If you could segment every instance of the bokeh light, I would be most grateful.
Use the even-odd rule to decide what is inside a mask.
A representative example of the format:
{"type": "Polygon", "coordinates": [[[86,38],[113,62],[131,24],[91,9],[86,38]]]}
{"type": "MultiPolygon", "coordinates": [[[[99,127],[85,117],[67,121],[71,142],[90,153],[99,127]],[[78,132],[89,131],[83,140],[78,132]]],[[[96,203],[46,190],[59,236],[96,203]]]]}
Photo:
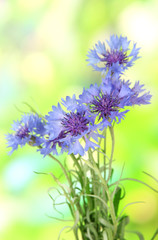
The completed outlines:
{"type": "MultiPolygon", "coordinates": [[[[52,202],[48,195],[48,189],[56,186],[50,176],[43,174],[37,174],[33,172],[47,172],[54,171],[59,177],[61,173],[57,165],[48,158],[42,158],[34,148],[24,147],[8,157],[4,134],[9,133],[12,121],[20,118],[21,112],[16,110],[26,111],[30,109],[22,102],[27,102],[44,114],[51,110],[51,106],[59,101],[61,97],[75,94],[79,95],[83,87],[88,87],[91,83],[100,82],[100,75],[87,66],[86,57],[88,49],[94,45],[96,41],[108,39],[111,34],[123,34],[140,46],[142,56],[124,77],[133,81],[141,80],[151,92],[153,96],[151,105],[131,109],[122,123],[116,126],[116,147],[115,151],[116,165],[115,178],[120,176],[122,166],[125,162],[124,177],[133,177],[144,181],[156,188],[157,184],[141,171],[145,171],[157,177],[158,161],[158,116],[157,112],[158,106],[158,26],[158,0],[128,0],[124,1],[112,0],[77,0],[20,0],[10,1],[0,0],[0,109],[1,113],[0,124],[0,162],[1,170],[0,193],[0,240],[34,240],[57,239],[60,229],[65,226],[65,222],[61,222],[47,216],[49,215],[61,218],[61,215],[54,210],[52,202]]],[[[131,216],[131,222],[128,228],[140,231],[144,234],[145,239],[150,239],[158,225],[158,195],[140,184],[128,181],[124,183],[127,190],[126,197],[122,203],[121,208],[133,201],[143,201],[147,203],[130,206],[124,211],[131,216]]],[[[73,240],[73,233],[65,230],[62,236],[65,240],[73,240]]],[[[66,206],[60,209],[66,219],[70,219],[70,214],[66,206]]],[[[138,237],[128,234],[128,240],[133,240],[138,237]]],[[[51,194],[57,195],[54,189],[51,194]]],[[[68,226],[73,224],[69,221],[68,226]]],[[[59,158],[63,162],[63,157],[59,158]]]]}

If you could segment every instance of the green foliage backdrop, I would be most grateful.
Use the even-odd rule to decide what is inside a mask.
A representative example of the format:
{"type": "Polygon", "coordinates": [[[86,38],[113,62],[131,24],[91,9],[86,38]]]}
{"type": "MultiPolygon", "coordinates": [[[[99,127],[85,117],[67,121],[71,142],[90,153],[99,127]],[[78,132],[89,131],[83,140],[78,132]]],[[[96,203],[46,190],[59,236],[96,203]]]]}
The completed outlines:
{"type": "MultiPolygon", "coordinates": [[[[52,219],[47,216],[61,217],[53,210],[52,202],[47,193],[48,188],[54,186],[53,180],[45,175],[36,175],[33,171],[42,172],[54,171],[59,176],[60,172],[54,162],[48,158],[43,158],[33,149],[26,147],[8,157],[4,135],[9,130],[13,120],[19,118],[21,114],[17,109],[24,111],[30,110],[22,102],[27,102],[39,108],[44,115],[51,109],[51,105],[56,104],[61,98],[74,93],[79,94],[83,87],[87,87],[92,83],[100,81],[100,74],[91,71],[90,67],[86,67],[86,55],[89,48],[93,46],[96,41],[109,38],[110,34],[121,34],[138,43],[141,48],[141,57],[125,77],[134,81],[141,80],[151,92],[153,96],[151,105],[133,109],[127,115],[125,120],[116,127],[116,143],[115,156],[117,173],[115,177],[119,177],[124,163],[125,163],[124,176],[135,177],[147,182],[154,187],[157,187],[155,183],[141,172],[145,170],[157,178],[158,160],[158,67],[158,18],[157,14],[158,6],[157,0],[129,0],[125,1],[111,0],[25,0],[0,0],[0,133],[0,166],[1,170],[0,179],[0,240],[34,240],[57,239],[59,231],[65,224],[52,219]]],[[[149,189],[138,183],[125,183],[127,194],[124,204],[134,201],[145,201],[146,203],[128,207],[125,212],[131,216],[131,228],[139,230],[149,239],[158,225],[158,196],[149,189]]],[[[65,219],[69,218],[69,211],[64,207],[60,207],[60,211],[65,214],[65,219]]],[[[63,239],[73,239],[72,233],[64,234],[63,239]]],[[[134,240],[134,236],[129,236],[129,240],[134,240]]]]}

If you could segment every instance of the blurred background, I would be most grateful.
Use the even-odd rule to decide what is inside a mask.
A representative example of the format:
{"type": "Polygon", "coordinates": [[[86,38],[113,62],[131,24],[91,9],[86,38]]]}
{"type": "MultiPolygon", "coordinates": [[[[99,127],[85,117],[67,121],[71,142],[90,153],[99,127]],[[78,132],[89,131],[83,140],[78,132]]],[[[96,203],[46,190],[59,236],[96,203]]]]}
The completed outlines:
{"type": "MultiPolygon", "coordinates": [[[[29,111],[28,107],[23,102],[27,102],[37,108],[44,114],[51,110],[51,105],[56,105],[60,98],[74,93],[79,94],[83,87],[88,87],[91,83],[100,82],[101,77],[99,73],[92,71],[91,67],[87,67],[86,58],[87,51],[99,40],[103,41],[109,38],[110,34],[122,34],[138,44],[141,48],[141,57],[130,70],[126,72],[125,77],[133,82],[140,80],[153,95],[151,105],[133,108],[126,116],[125,121],[115,127],[116,142],[115,157],[116,161],[115,166],[117,173],[116,178],[120,176],[122,166],[125,162],[124,177],[134,177],[144,181],[156,188],[157,184],[141,171],[145,171],[158,178],[158,51],[158,0],[128,0],[124,1],[112,0],[18,0],[9,1],[0,0],[0,161],[0,240],[56,240],[60,230],[66,223],[52,219],[47,216],[63,217],[53,210],[52,201],[48,195],[48,188],[56,186],[50,176],[44,175],[38,175],[33,172],[48,172],[53,171],[60,176],[60,171],[55,163],[47,157],[43,159],[35,148],[25,147],[8,156],[4,134],[10,131],[13,120],[19,119],[22,111],[29,111]]],[[[131,222],[127,229],[141,231],[149,240],[158,226],[158,194],[139,183],[124,182],[127,192],[123,205],[133,201],[145,201],[145,203],[129,206],[125,211],[130,217],[131,222]]],[[[70,219],[69,210],[64,206],[57,209],[65,215],[65,219],[70,219]]],[[[62,234],[62,239],[74,240],[72,232],[62,234]]],[[[139,238],[130,233],[127,239],[132,240],[139,238]]]]}

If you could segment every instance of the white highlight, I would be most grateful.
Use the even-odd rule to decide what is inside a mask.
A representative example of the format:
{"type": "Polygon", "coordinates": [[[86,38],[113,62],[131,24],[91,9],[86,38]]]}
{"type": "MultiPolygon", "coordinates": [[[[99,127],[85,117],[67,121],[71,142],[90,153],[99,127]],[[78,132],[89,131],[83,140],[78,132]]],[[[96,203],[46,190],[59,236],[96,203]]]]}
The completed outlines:
{"type": "Polygon", "coordinates": [[[135,4],[132,4],[122,12],[119,23],[120,31],[121,32],[126,33],[129,39],[132,39],[137,42],[139,46],[140,44],[144,51],[150,51],[155,49],[155,47],[158,47],[158,17],[156,11],[154,13],[154,4],[152,5],[147,6],[147,4],[133,3],[135,4]]]}

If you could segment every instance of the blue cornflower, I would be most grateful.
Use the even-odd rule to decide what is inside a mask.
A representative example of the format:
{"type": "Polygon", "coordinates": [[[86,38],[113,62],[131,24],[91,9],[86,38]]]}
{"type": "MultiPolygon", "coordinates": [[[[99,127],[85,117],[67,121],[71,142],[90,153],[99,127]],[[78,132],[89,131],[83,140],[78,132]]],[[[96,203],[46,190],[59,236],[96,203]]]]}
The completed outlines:
{"type": "Polygon", "coordinates": [[[120,37],[113,35],[110,37],[110,41],[105,41],[107,42],[109,47],[107,49],[104,42],[102,43],[99,41],[96,43],[94,48],[89,50],[88,54],[88,58],[87,60],[94,70],[103,72],[102,73],[102,74],[106,74],[107,73],[109,75],[114,74],[118,76],[119,74],[124,72],[124,70],[133,65],[134,61],[138,59],[139,48],[136,47],[136,43],[133,44],[133,48],[130,51],[129,46],[131,41],[128,41],[127,37],[120,36],[120,37]]]}
{"type": "MultiPolygon", "coordinates": [[[[135,104],[139,105],[144,104],[142,105],[149,104],[152,96],[149,91],[147,92],[146,93],[144,87],[143,89],[144,85],[145,84],[140,84],[138,80],[134,85],[135,86],[131,89],[133,93],[130,100],[133,106],[135,104]],[[140,96],[140,93],[144,93],[142,94],[140,96]]],[[[129,83],[128,83],[129,85],[131,84],[129,83]]]]}
{"type": "Polygon", "coordinates": [[[151,96],[149,92],[145,92],[145,93],[141,95],[142,92],[146,90],[142,89],[144,85],[140,85],[137,81],[132,89],[130,86],[132,84],[128,81],[122,81],[119,79],[106,77],[103,82],[99,87],[97,84],[91,85],[89,89],[85,90],[85,88],[80,96],[79,104],[83,104],[87,107],[87,111],[91,117],[95,116],[95,123],[100,124],[100,130],[102,130],[106,127],[110,125],[114,121],[119,122],[124,119],[125,115],[129,110],[125,110],[125,107],[135,105],[146,104],[150,103],[151,96]]]}
{"type": "Polygon", "coordinates": [[[33,145],[40,145],[42,142],[42,137],[44,134],[45,130],[44,125],[44,121],[36,114],[26,114],[24,115],[23,115],[20,121],[14,121],[13,126],[12,124],[12,129],[14,132],[6,135],[7,143],[8,147],[10,147],[13,149],[10,151],[10,155],[14,150],[16,150],[20,144],[21,148],[23,146],[27,143],[29,143],[33,145]]]}
{"type": "Polygon", "coordinates": [[[62,105],[66,108],[64,111],[59,102],[57,107],[52,105],[52,110],[46,117],[47,124],[46,125],[46,130],[47,136],[43,145],[43,148],[40,150],[42,154],[47,155],[52,152],[52,153],[57,155],[65,152],[76,154],[84,155],[85,151],[87,151],[90,147],[94,149],[94,148],[99,146],[89,139],[92,138],[96,141],[98,136],[101,136],[96,132],[97,128],[97,125],[94,125],[93,118],[88,116],[84,105],[79,105],[74,94],[72,98],[68,97],[64,101],[62,98],[62,105]],[[83,144],[81,146],[81,140],[83,140],[83,144]]]}

